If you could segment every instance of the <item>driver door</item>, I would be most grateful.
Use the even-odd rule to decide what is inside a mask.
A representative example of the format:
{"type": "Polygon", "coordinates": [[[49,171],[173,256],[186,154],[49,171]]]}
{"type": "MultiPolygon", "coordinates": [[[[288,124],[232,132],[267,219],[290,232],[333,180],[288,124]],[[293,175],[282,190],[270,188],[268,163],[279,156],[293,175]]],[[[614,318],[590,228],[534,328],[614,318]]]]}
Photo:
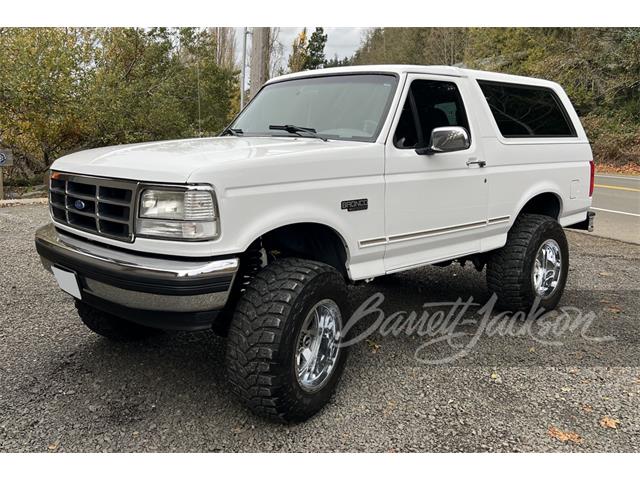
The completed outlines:
{"type": "Polygon", "coordinates": [[[473,119],[464,102],[466,85],[463,79],[446,76],[409,74],[400,105],[404,106],[397,114],[386,145],[385,178],[386,191],[385,214],[387,243],[384,262],[386,273],[398,271],[424,264],[435,263],[480,251],[480,240],[487,225],[488,191],[486,168],[480,166],[484,158],[476,137],[473,119]],[[428,143],[432,129],[445,126],[462,126],[469,132],[470,146],[464,150],[420,155],[415,150],[421,140],[428,143]]]}

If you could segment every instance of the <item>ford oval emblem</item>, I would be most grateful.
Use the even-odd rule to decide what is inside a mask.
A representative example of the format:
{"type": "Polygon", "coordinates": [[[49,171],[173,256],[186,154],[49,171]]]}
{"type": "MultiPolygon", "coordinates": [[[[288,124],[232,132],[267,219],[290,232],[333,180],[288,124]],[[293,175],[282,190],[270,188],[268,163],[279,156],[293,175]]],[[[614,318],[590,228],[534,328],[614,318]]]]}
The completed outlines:
{"type": "Polygon", "coordinates": [[[76,200],[74,203],[74,207],[78,210],[83,210],[86,206],[86,204],[81,200],[76,200]]]}

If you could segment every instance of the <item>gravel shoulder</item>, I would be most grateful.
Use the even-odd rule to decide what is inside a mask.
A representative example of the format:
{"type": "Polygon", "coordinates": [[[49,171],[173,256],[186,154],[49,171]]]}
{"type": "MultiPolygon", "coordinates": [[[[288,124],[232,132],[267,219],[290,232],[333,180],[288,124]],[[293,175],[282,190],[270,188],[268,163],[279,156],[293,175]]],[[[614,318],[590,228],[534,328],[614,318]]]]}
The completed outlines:
{"type": "MultiPolygon", "coordinates": [[[[599,338],[610,336],[613,340],[598,343],[579,335],[566,335],[561,346],[543,345],[531,337],[483,336],[467,355],[451,363],[436,366],[433,361],[448,355],[449,345],[435,344],[418,360],[415,352],[426,340],[417,335],[383,336],[378,332],[353,347],[342,382],[330,405],[308,422],[296,425],[275,425],[250,415],[231,395],[225,382],[223,365],[224,341],[211,333],[172,333],[135,344],[113,344],[94,335],[79,322],[71,299],[57,288],[53,278],[42,269],[33,245],[33,232],[47,221],[47,207],[40,205],[0,208],[0,452],[243,451],[279,452],[354,451],[640,451],[640,329],[639,322],[640,246],[569,231],[571,270],[563,305],[597,313],[588,333],[599,338]]],[[[423,302],[450,301],[471,295],[482,304],[488,297],[483,275],[469,265],[444,268],[430,267],[396,275],[350,290],[355,305],[378,292],[385,294],[384,312],[420,310],[423,302]]],[[[462,331],[472,335],[475,327],[467,324],[462,331]]]]}

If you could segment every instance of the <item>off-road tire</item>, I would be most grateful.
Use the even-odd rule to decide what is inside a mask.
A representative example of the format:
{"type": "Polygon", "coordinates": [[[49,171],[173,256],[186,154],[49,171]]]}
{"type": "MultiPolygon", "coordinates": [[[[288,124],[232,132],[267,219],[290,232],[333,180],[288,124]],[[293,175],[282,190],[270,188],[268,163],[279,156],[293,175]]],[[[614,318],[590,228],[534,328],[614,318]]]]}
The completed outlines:
{"type": "Polygon", "coordinates": [[[562,255],[561,273],[558,283],[553,293],[548,298],[540,298],[539,307],[549,311],[556,307],[562,295],[567,279],[569,260],[568,243],[563,229],[553,217],[537,214],[521,214],[516,220],[508,233],[506,245],[492,254],[487,264],[487,284],[491,293],[498,294],[497,308],[503,310],[528,312],[538,296],[535,291],[532,280],[532,270],[534,266],[536,253],[545,240],[552,239],[558,243],[562,255]]]}
{"type": "Polygon", "coordinates": [[[284,258],[267,265],[252,279],[237,304],[228,334],[226,357],[228,379],[232,390],[248,408],[256,414],[277,422],[295,422],[304,420],[315,414],[330,400],[343,371],[347,354],[347,348],[341,348],[330,377],[320,389],[312,393],[301,388],[296,375],[295,361],[296,341],[304,320],[313,306],[323,299],[332,299],[340,309],[343,326],[348,319],[348,306],[346,285],[342,276],[336,269],[323,263],[295,258],[284,258]]]}
{"type": "Polygon", "coordinates": [[[79,316],[83,323],[93,332],[110,340],[121,342],[141,340],[158,334],[162,332],[161,330],[143,326],[115,316],[97,309],[83,302],[76,300],[75,305],[79,316]]]}

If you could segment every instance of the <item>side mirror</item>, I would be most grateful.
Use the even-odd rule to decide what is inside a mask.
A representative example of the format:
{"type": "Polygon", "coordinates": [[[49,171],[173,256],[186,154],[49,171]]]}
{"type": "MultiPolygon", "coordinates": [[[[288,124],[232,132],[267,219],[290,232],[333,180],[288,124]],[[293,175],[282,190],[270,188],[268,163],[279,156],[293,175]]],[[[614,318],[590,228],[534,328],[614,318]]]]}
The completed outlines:
{"type": "Polygon", "coordinates": [[[465,128],[456,126],[450,126],[446,127],[439,127],[432,130],[429,146],[416,149],[416,153],[420,155],[431,155],[437,153],[451,152],[468,149],[470,145],[469,134],[465,128]]]}

